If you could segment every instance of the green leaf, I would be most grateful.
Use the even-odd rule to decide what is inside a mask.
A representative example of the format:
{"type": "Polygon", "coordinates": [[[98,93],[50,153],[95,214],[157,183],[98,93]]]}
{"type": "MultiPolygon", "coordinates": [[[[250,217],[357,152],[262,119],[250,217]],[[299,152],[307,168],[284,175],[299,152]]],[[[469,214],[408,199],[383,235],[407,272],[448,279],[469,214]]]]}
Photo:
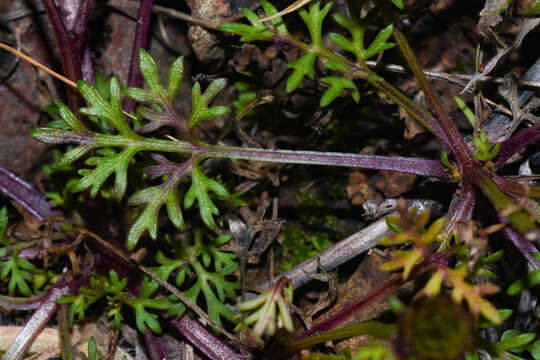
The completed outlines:
{"type": "Polygon", "coordinates": [[[166,183],[141,190],[137,192],[129,198],[128,205],[136,205],[146,203],[146,207],[136,220],[129,231],[127,238],[127,245],[128,249],[133,250],[137,244],[139,239],[143,233],[147,230],[152,239],[156,241],[159,212],[162,206],[166,205],[168,215],[173,225],[181,231],[184,227],[184,223],[181,209],[179,204],[178,191],[175,184],[171,184],[166,182],[166,183]]]}
{"type": "Polygon", "coordinates": [[[537,340],[527,348],[531,354],[534,360],[540,360],[540,340],[537,340]]]}
{"type": "Polygon", "coordinates": [[[8,222],[7,209],[4,205],[0,211],[0,243],[7,245],[7,239],[6,234],[8,222]]]}
{"type": "Polygon", "coordinates": [[[314,76],[314,66],[317,56],[316,54],[312,53],[307,53],[300,57],[294,61],[288,64],[288,68],[293,68],[294,70],[287,80],[286,84],[286,88],[287,92],[291,92],[297,89],[301,83],[304,77],[307,76],[312,80],[314,76]]]}
{"type": "Polygon", "coordinates": [[[95,77],[95,86],[98,92],[103,99],[107,101],[110,99],[110,85],[108,81],[107,81],[102,73],[97,73],[95,77]]]}
{"type": "Polygon", "coordinates": [[[195,302],[202,291],[206,305],[206,310],[211,318],[221,325],[221,316],[233,322],[236,314],[228,307],[224,303],[227,297],[234,299],[236,295],[235,292],[240,287],[238,283],[227,281],[224,277],[235,271],[230,268],[224,269],[215,273],[211,273],[205,270],[201,264],[197,262],[192,265],[197,277],[197,282],[189,289],[184,293],[195,302]]]}
{"type": "Polygon", "coordinates": [[[197,199],[201,217],[206,225],[211,229],[215,229],[216,226],[212,215],[219,215],[219,211],[210,198],[208,192],[211,191],[223,199],[229,199],[230,195],[226,188],[218,182],[205,176],[201,169],[195,164],[191,170],[191,174],[192,184],[185,196],[184,201],[184,208],[189,209],[193,204],[196,198],[197,199]]]}
{"type": "MultiPolygon", "coordinates": [[[[281,16],[273,19],[272,22],[273,26],[275,27],[279,34],[286,36],[289,36],[289,33],[283,20],[281,16]]],[[[278,11],[276,7],[272,4],[266,0],[262,0],[261,3],[262,7],[266,13],[267,17],[273,16],[278,13],[278,11]]]]}
{"type": "Polygon", "coordinates": [[[184,68],[183,64],[184,58],[182,55],[181,57],[177,58],[174,63],[170,67],[168,75],[167,90],[167,97],[169,101],[172,101],[177,95],[180,89],[183,77],[184,68]]]}
{"type": "Polygon", "coordinates": [[[264,41],[268,41],[272,39],[272,33],[262,22],[258,21],[259,19],[257,15],[252,11],[243,7],[242,11],[246,18],[247,18],[251,25],[242,24],[236,23],[228,23],[222,24],[219,28],[219,30],[226,32],[242,35],[241,41],[245,42],[249,42],[259,40],[264,41]]]}
{"type": "Polygon", "coordinates": [[[21,249],[17,249],[7,261],[0,261],[0,269],[1,267],[0,279],[3,280],[9,277],[8,286],[8,292],[12,297],[15,293],[17,289],[20,294],[27,296],[29,296],[33,293],[27,283],[28,281],[32,281],[35,274],[44,274],[43,270],[38,269],[31,263],[28,260],[17,257],[21,249]]]}
{"type": "MultiPolygon", "coordinates": [[[[244,8],[241,10],[251,25],[236,23],[228,23],[222,24],[218,29],[222,31],[242,35],[241,41],[248,42],[260,40],[261,41],[270,41],[275,33],[266,26],[254,12],[248,9],[244,8]]],[[[289,34],[285,24],[281,17],[277,17],[271,20],[276,32],[282,35],[289,36],[289,34]]],[[[261,4],[266,14],[265,18],[272,16],[278,13],[278,10],[269,2],[265,0],[261,0],[261,4]]]]}
{"type": "Polygon", "coordinates": [[[122,89],[123,93],[130,98],[138,102],[145,103],[155,104],[159,104],[163,101],[152,93],[143,89],[135,87],[127,87],[122,89]]]}
{"type": "Polygon", "coordinates": [[[152,299],[150,298],[160,285],[155,281],[144,278],[141,288],[141,292],[138,298],[126,300],[126,303],[134,308],[136,319],[136,324],[139,331],[144,334],[147,326],[151,329],[151,331],[158,334],[161,333],[161,327],[157,319],[157,315],[147,311],[147,309],[166,310],[170,304],[166,298],[152,299]]]}
{"type": "Polygon", "coordinates": [[[88,343],[88,359],[91,360],[96,360],[97,358],[97,346],[94,337],[91,337],[88,343]]]}
{"type": "Polygon", "coordinates": [[[70,129],[77,133],[83,133],[88,131],[70,109],[63,103],[59,102],[57,105],[58,112],[62,119],[64,123],[68,125],[70,129]]]}
{"type": "Polygon", "coordinates": [[[365,25],[349,19],[340,14],[334,14],[333,19],[351,33],[352,41],[340,34],[332,33],[329,35],[332,41],[345,50],[355,55],[358,61],[362,62],[376,55],[385,50],[392,48],[395,44],[387,42],[393,31],[393,25],[389,25],[380,31],[367,49],[364,46],[364,41],[365,25]]]}
{"type": "Polygon", "coordinates": [[[351,95],[356,103],[360,100],[360,95],[356,86],[352,81],[341,77],[326,77],[321,79],[322,82],[330,85],[330,89],[329,87],[322,96],[320,102],[320,106],[324,107],[328,105],[335,99],[343,93],[345,89],[352,89],[354,90],[351,95]]]}
{"type": "Polygon", "coordinates": [[[404,6],[403,1],[401,0],[388,0],[398,8],[402,10],[403,10],[404,6]]]}
{"type": "Polygon", "coordinates": [[[333,2],[328,2],[322,9],[320,8],[321,2],[320,0],[316,0],[311,3],[309,7],[309,12],[303,8],[299,10],[299,14],[305,23],[308,28],[311,38],[311,45],[313,48],[317,48],[321,49],[325,47],[322,42],[322,25],[325,18],[333,6],[333,2]]]}
{"type": "MultiPolygon", "coordinates": [[[[502,320],[503,321],[509,318],[513,312],[511,309],[497,309],[498,313],[499,313],[502,320]]],[[[488,321],[482,321],[477,327],[481,329],[493,327],[499,325],[488,321]]]]}
{"type": "Polygon", "coordinates": [[[202,260],[205,268],[209,267],[213,258],[215,268],[217,272],[223,271],[230,273],[234,272],[238,267],[238,265],[235,260],[237,256],[233,253],[220,251],[217,247],[221,246],[230,241],[231,236],[226,235],[222,235],[215,240],[214,244],[205,244],[199,241],[199,244],[197,244],[196,256],[202,256],[202,260]]]}
{"type": "Polygon", "coordinates": [[[195,83],[192,89],[192,109],[191,114],[188,120],[188,126],[190,130],[195,127],[203,121],[211,118],[221,116],[227,114],[230,110],[227,106],[222,106],[208,107],[208,106],[220,91],[223,90],[226,84],[226,79],[218,79],[213,81],[212,81],[203,94],[201,94],[201,88],[199,82],[195,83]]]}
{"type": "Polygon", "coordinates": [[[388,38],[390,37],[393,31],[393,25],[391,24],[384,28],[379,33],[363,54],[363,59],[367,60],[371,57],[376,55],[381,52],[388,49],[392,48],[395,44],[391,43],[387,43],[388,38]]]}
{"type": "Polygon", "coordinates": [[[320,6],[321,2],[318,0],[311,3],[309,7],[309,12],[304,9],[302,9],[298,12],[308,28],[311,38],[311,44],[307,53],[298,58],[294,61],[288,64],[288,67],[294,69],[292,73],[289,77],[286,84],[286,91],[291,92],[298,88],[305,76],[307,76],[312,80],[314,76],[314,67],[318,52],[325,48],[322,42],[322,26],[324,19],[334,4],[331,2],[327,3],[321,10],[320,6]]]}
{"type": "Polygon", "coordinates": [[[86,160],[84,164],[96,167],[92,170],[88,169],[79,170],[79,174],[84,176],[71,188],[71,192],[79,192],[91,187],[91,196],[95,197],[102,186],[109,176],[115,173],[115,178],[113,195],[118,201],[122,198],[126,190],[128,178],[127,170],[133,157],[138,151],[143,149],[134,145],[124,150],[119,153],[115,153],[111,151],[99,151],[104,156],[94,156],[86,160]]]}
{"type": "MultiPolygon", "coordinates": [[[[188,245],[183,242],[177,244],[173,243],[173,251],[177,254],[177,259],[169,259],[159,252],[155,259],[161,266],[152,270],[166,280],[173,271],[184,264],[190,264],[178,271],[175,284],[179,287],[183,285],[187,275],[194,273],[191,277],[197,280],[183,293],[195,302],[199,301],[202,293],[208,314],[212,319],[221,324],[221,316],[233,321],[234,313],[225,305],[226,299],[235,299],[236,291],[239,287],[238,283],[229,281],[225,278],[234,273],[239,265],[234,261],[236,254],[226,253],[216,249],[231,239],[229,236],[220,236],[213,242],[206,243],[202,239],[202,231],[198,228],[194,232],[194,245],[188,245]]],[[[169,315],[181,316],[187,308],[175,296],[170,297],[173,304],[168,311],[169,315]]]]}
{"type": "Polygon", "coordinates": [[[141,48],[139,51],[139,67],[146,84],[150,90],[151,93],[158,98],[165,99],[166,95],[165,91],[161,85],[159,74],[157,67],[153,59],[147,51],[141,48]]]}
{"type": "Polygon", "coordinates": [[[507,295],[516,295],[524,290],[537,285],[540,284],[540,269],[536,269],[536,270],[529,272],[526,276],[510,285],[507,290],[507,295]]]}
{"type": "Polygon", "coordinates": [[[470,108],[467,105],[460,97],[456,96],[455,95],[454,99],[460,109],[464,114],[468,120],[470,124],[474,127],[475,125],[476,119],[474,114],[470,108]]]}
{"type": "MultiPolygon", "coordinates": [[[[161,265],[150,269],[162,279],[166,281],[169,278],[170,274],[184,263],[187,262],[182,259],[170,259],[165,256],[160,250],[156,255],[156,262],[161,265]]],[[[176,285],[180,286],[183,281],[181,281],[176,285]]]]}
{"type": "Polygon", "coordinates": [[[134,139],[139,137],[135,134],[126,121],[122,112],[121,97],[121,91],[119,82],[117,78],[113,76],[110,81],[110,101],[108,102],[103,99],[95,87],[91,84],[85,81],[81,80],[77,82],[78,88],[81,94],[91,106],[87,108],[81,108],[80,112],[88,116],[96,116],[106,121],[117,130],[121,135],[134,139]]]}
{"type": "Polygon", "coordinates": [[[504,250],[500,250],[484,258],[479,261],[479,265],[483,265],[490,264],[494,263],[501,259],[504,254],[504,250]]]}
{"type": "Polygon", "coordinates": [[[519,352],[523,351],[522,347],[528,344],[534,340],[536,336],[534,333],[520,333],[515,330],[508,330],[503,333],[500,341],[495,343],[495,349],[499,352],[510,351],[515,352],[519,352]]]}

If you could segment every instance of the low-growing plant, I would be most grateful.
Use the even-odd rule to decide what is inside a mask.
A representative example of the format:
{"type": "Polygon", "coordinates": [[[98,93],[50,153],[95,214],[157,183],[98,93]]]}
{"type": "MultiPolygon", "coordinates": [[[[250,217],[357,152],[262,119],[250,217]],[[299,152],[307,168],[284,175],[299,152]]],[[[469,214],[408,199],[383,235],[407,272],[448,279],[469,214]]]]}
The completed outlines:
{"type": "MultiPolygon", "coordinates": [[[[178,57],[170,66],[166,82],[160,80],[158,65],[140,42],[136,44],[137,61],[145,86],[131,82],[124,88],[114,75],[108,82],[101,78],[92,83],[82,79],[80,33],[68,35],[53,0],[43,0],[57,37],[69,42],[60,45],[66,75],[76,82],[77,91],[68,92],[69,106],[61,103],[50,111],[57,120],[32,132],[34,139],[55,145],[67,145],[47,173],[77,170],[79,176],[65,183],[67,187],[48,193],[56,205],[67,206],[66,191],[86,194],[79,201],[90,205],[90,198],[110,199],[128,206],[125,238],[104,240],[75,221],[64,221],[63,253],[71,260],[73,270],[61,276],[47,272],[47,259],[56,257],[52,245],[54,237],[13,246],[6,240],[7,214],[0,211],[0,228],[3,245],[0,278],[7,282],[8,298],[1,300],[13,308],[37,309],[27,331],[31,336],[8,349],[9,358],[19,358],[60,305],[69,306],[68,323],[84,320],[89,308],[103,306],[117,328],[131,315],[138,330],[144,335],[153,358],[167,358],[160,335],[165,321],[210,358],[243,358],[239,350],[256,353],[226,329],[243,330],[252,326],[248,333],[259,339],[269,339],[280,327],[291,333],[295,330],[290,311],[294,299],[292,281],[282,277],[259,296],[235,306],[234,302],[239,288],[237,255],[224,249],[231,246],[223,214],[245,204],[212,166],[211,160],[241,161],[372,169],[409,173],[455,184],[455,194],[446,215],[430,223],[430,211],[409,210],[405,202],[398,203],[397,216],[387,217],[387,225],[395,233],[380,240],[381,245],[395,248],[381,270],[400,272],[379,288],[293,338],[267,348],[269,358],[285,358],[324,342],[368,334],[380,340],[343,356],[313,352],[306,358],[390,359],[395,358],[474,358],[479,350],[514,359],[527,351],[538,359],[538,343],[534,334],[506,331],[498,341],[488,341],[478,336],[478,328],[499,326],[511,313],[498,309],[487,297],[499,291],[499,286],[479,279],[496,277],[490,267],[504,256],[502,250],[488,254],[490,234],[503,231],[533,271],[507,289],[512,296],[538,284],[538,253],[533,241],[539,239],[538,188],[508,179],[498,174],[509,158],[540,138],[537,123],[498,143],[491,143],[468,107],[460,98],[455,99],[475,129],[470,147],[429,84],[394,15],[404,4],[399,0],[374,0],[371,7],[364,1],[346,1],[348,16],[337,12],[330,16],[342,32],[325,32],[334,3],[318,0],[298,2],[298,14],[309,32],[309,42],[293,34],[283,16],[297,7],[281,12],[270,2],[261,0],[262,12],[242,9],[248,23],[226,23],[218,30],[239,35],[242,42],[270,43],[273,55],[293,48],[299,56],[286,64],[290,70],[284,86],[288,93],[298,91],[306,78],[319,80],[320,108],[332,106],[338,97],[360,103],[364,81],[393,102],[440,140],[441,159],[319,151],[231,146],[201,136],[204,123],[230,114],[230,107],[211,104],[228,83],[224,77],[191,86],[191,110],[185,117],[174,107],[184,76],[184,57],[178,57]],[[422,108],[368,66],[368,61],[397,46],[425,95],[430,109],[422,108]],[[417,290],[411,302],[392,325],[371,321],[344,327],[338,327],[371,302],[391,293],[413,279],[417,290]],[[497,216],[493,224],[480,224],[472,220],[475,206],[484,200],[497,216]],[[148,268],[123,253],[122,245],[131,252],[145,248],[151,254],[148,268]],[[32,248],[45,259],[43,268],[19,255],[24,248],[32,248]],[[230,343],[207,330],[190,316],[195,312],[230,343]],[[14,294],[35,296],[25,300],[13,298],[14,294]],[[244,319],[234,312],[249,313],[244,319]]],[[[238,81],[237,118],[250,110],[250,122],[257,121],[257,89],[238,81]]],[[[24,205],[43,220],[54,214],[35,193],[33,202],[24,205]]],[[[302,251],[314,256],[330,244],[320,239],[311,244],[295,245],[300,259],[302,251]]],[[[143,2],[143,23],[147,25],[153,1],[143,2]]],[[[11,194],[18,201],[22,186],[13,182],[11,194]]],[[[62,346],[64,358],[72,357],[68,338],[62,346]]],[[[51,233],[60,231],[53,218],[49,227],[51,233]]],[[[84,30],[89,9],[81,21],[84,30]]],[[[524,11],[531,15],[535,5],[524,11]]]]}

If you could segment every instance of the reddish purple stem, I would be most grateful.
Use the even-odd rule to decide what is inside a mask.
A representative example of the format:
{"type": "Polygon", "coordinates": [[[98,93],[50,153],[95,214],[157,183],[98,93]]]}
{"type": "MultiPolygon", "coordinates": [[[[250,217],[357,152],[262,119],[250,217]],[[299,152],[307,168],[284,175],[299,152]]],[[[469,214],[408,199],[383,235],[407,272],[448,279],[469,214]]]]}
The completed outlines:
{"type": "Polygon", "coordinates": [[[501,143],[499,153],[494,162],[495,167],[499,169],[515,154],[527,147],[528,145],[532,144],[540,139],[540,122],[527,128],[514,135],[501,143]]]}
{"type": "MultiPolygon", "coordinates": [[[[43,5],[54,32],[60,51],[62,60],[64,75],[72,81],[77,81],[83,79],[82,66],[84,45],[85,41],[84,37],[89,16],[95,0],[86,0],[78,4],[76,15],[69,21],[65,20],[53,0],[42,0],[43,5]]],[[[69,87],[67,91],[69,107],[78,115],[78,109],[85,105],[82,98],[76,90],[69,87]]],[[[70,4],[77,7],[77,4],[70,4]]]]}
{"type": "Polygon", "coordinates": [[[193,319],[188,315],[186,314],[179,319],[170,317],[166,317],[171,325],[176,329],[189,341],[204,354],[213,360],[221,360],[225,359],[230,360],[241,360],[244,358],[218,338],[198,321],[193,319]]]}
{"type": "Polygon", "coordinates": [[[167,350],[165,341],[162,335],[155,335],[147,325],[146,330],[144,336],[145,342],[148,352],[149,356],[151,360],[166,360],[170,359],[169,354],[167,350]]]}
{"type": "Polygon", "coordinates": [[[329,331],[336,328],[342,324],[370,304],[390,294],[406,283],[406,282],[401,275],[396,275],[388,281],[366,295],[360,298],[327,319],[307,330],[295,338],[295,342],[315,334],[329,331]]]}
{"type": "MultiPolygon", "coordinates": [[[[148,44],[149,30],[153,4],[154,4],[154,0],[141,0],[139,7],[137,24],[133,44],[130,65],[127,82],[127,86],[140,87],[142,86],[142,76],[139,69],[139,61],[138,52],[140,48],[146,49],[148,44]]],[[[135,101],[129,98],[125,98],[123,102],[124,111],[131,112],[135,109],[136,103],[135,101]]]]}
{"type": "MultiPolygon", "coordinates": [[[[535,270],[540,268],[540,263],[531,255],[539,251],[532,242],[525,239],[522,235],[518,233],[508,226],[503,229],[503,231],[508,238],[514,245],[516,248],[523,256],[533,268],[535,270]]],[[[500,222],[504,223],[508,223],[507,219],[499,215],[498,217],[500,222]]]]}
{"type": "Polygon", "coordinates": [[[0,166],[0,191],[6,196],[14,200],[24,207],[27,211],[38,219],[43,220],[55,215],[60,215],[58,211],[53,210],[53,206],[48,202],[44,195],[35,190],[32,186],[21,179],[6,169],[0,166]]]}

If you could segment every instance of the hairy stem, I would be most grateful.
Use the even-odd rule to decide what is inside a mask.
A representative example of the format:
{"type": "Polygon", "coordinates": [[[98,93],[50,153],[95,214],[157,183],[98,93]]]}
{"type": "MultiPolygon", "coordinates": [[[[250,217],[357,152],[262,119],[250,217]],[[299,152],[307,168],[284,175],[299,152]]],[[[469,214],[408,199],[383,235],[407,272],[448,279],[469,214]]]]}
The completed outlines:
{"type": "MultiPolygon", "coordinates": [[[[126,86],[141,87],[143,79],[139,69],[139,61],[138,53],[141,48],[146,49],[148,44],[148,39],[150,23],[152,12],[152,7],[154,3],[154,0],[142,0],[139,5],[137,24],[132,49],[129,72],[126,86]]],[[[134,111],[136,105],[135,101],[129,98],[125,98],[123,102],[123,107],[125,111],[130,112],[134,111]]]]}
{"type": "Polygon", "coordinates": [[[57,144],[62,143],[74,143],[92,148],[107,147],[119,147],[132,148],[137,147],[142,151],[152,151],[169,152],[206,158],[226,158],[234,160],[245,160],[292,164],[319,165],[374,169],[395,171],[433,177],[446,181],[451,180],[445,168],[440,161],[431,159],[407,157],[395,157],[348,153],[284,150],[216,146],[199,146],[183,141],[177,141],[145,138],[141,137],[130,138],[120,135],[88,134],[81,134],[57,129],[41,128],[34,132],[32,136],[41,141],[57,144]]]}
{"type": "Polygon", "coordinates": [[[513,227],[522,234],[526,233],[535,228],[535,223],[524,209],[506,196],[492,179],[484,168],[478,168],[468,173],[468,180],[474,183],[480,188],[482,192],[502,215],[508,218],[513,227]]]}
{"type": "Polygon", "coordinates": [[[3,355],[2,360],[18,360],[22,358],[35,339],[44,328],[45,328],[56,312],[59,306],[56,302],[57,299],[69,293],[69,286],[64,286],[62,287],[54,288],[49,294],[39,309],[34,312],[34,313],[17,336],[12,344],[3,355]]]}
{"type": "Polygon", "coordinates": [[[6,196],[12,199],[21,205],[21,206],[40,221],[59,214],[59,212],[53,210],[53,206],[48,202],[44,195],[35,190],[32,186],[21,179],[6,169],[0,166],[0,191],[6,196]]]}
{"type": "Polygon", "coordinates": [[[176,329],[189,341],[205,355],[214,360],[220,360],[224,359],[239,360],[244,358],[227,345],[224,343],[199,322],[186,314],[179,319],[165,316],[171,325],[176,329]]]}
{"type": "Polygon", "coordinates": [[[432,89],[418,61],[404,35],[399,29],[398,24],[393,15],[392,10],[387,2],[379,0],[375,0],[375,2],[389,22],[394,24],[393,36],[403,55],[419,84],[441,125],[442,132],[435,131],[437,135],[449,148],[455,156],[459,169],[463,172],[464,168],[470,166],[473,162],[472,156],[464,139],[461,135],[447,112],[441,104],[438,98],[432,89]]]}
{"type": "MultiPolygon", "coordinates": [[[[61,55],[63,68],[65,76],[73,81],[81,80],[83,77],[82,69],[84,44],[84,36],[89,15],[95,0],[87,0],[82,2],[76,12],[73,22],[66,22],[63,18],[53,0],[41,0],[53,29],[61,55]]],[[[84,101],[78,92],[74,89],[68,87],[67,91],[69,107],[78,115],[78,109],[84,106],[84,101]]]]}
{"type": "Polygon", "coordinates": [[[371,303],[391,294],[407,282],[403,278],[401,274],[395,275],[388,281],[366,295],[360,298],[354,302],[327,319],[307,330],[295,338],[296,342],[319,333],[323,333],[335,329],[371,303]]]}
{"type": "MultiPolygon", "coordinates": [[[[540,269],[540,263],[531,254],[538,252],[538,250],[531,241],[529,241],[524,238],[518,233],[507,227],[503,230],[508,239],[513,243],[516,248],[523,256],[531,266],[533,270],[540,269]]],[[[506,222],[504,218],[500,217],[500,222],[506,222]]]]}
{"type": "MultiPolygon", "coordinates": [[[[367,335],[380,339],[390,340],[396,333],[398,329],[396,324],[386,324],[374,321],[367,321],[361,323],[355,324],[337,329],[315,334],[311,336],[295,342],[286,347],[287,354],[277,351],[279,358],[284,358],[287,356],[291,356],[303,349],[308,348],[312,346],[330,341],[334,341],[358,336],[367,335]]],[[[271,355],[276,356],[277,354],[273,354],[271,355]]]]}
{"type": "Polygon", "coordinates": [[[459,196],[455,195],[450,205],[443,231],[446,235],[445,239],[439,244],[439,249],[446,249],[450,244],[452,234],[458,224],[471,219],[476,202],[476,191],[473,185],[469,182],[462,182],[461,187],[461,193],[459,196]]]}
{"type": "Polygon", "coordinates": [[[497,169],[499,169],[515,154],[524,149],[528,146],[536,142],[540,139],[540,122],[523,130],[504,141],[500,145],[500,150],[498,156],[494,159],[494,164],[497,169]]]}

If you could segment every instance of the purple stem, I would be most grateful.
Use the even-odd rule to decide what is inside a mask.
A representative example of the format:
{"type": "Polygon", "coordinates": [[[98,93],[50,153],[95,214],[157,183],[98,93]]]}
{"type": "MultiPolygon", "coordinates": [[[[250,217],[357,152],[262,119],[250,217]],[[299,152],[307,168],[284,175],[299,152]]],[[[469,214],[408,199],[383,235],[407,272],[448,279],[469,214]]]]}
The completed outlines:
{"type": "Polygon", "coordinates": [[[244,358],[218,338],[198,321],[193,319],[187,314],[178,319],[163,315],[175,329],[176,329],[189,341],[204,354],[212,360],[221,360],[225,359],[230,360],[240,360],[244,358]]]}
{"type": "Polygon", "coordinates": [[[144,337],[150,359],[153,360],[167,360],[170,358],[167,350],[165,341],[163,336],[154,334],[150,328],[146,327],[146,331],[144,337]]]}
{"type": "MultiPolygon", "coordinates": [[[[150,23],[154,1],[155,0],[142,0],[139,5],[138,18],[132,50],[130,65],[127,82],[127,86],[140,87],[142,86],[142,76],[139,70],[139,60],[138,53],[140,48],[147,49],[150,23]]],[[[123,107],[125,111],[130,112],[134,111],[136,104],[134,100],[126,97],[123,102],[123,107]]]]}
{"type": "Polygon", "coordinates": [[[491,177],[493,181],[500,189],[502,191],[508,195],[513,197],[517,197],[518,202],[521,197],[532,198],[540,198],[540,191],[538,187],[529,186],[512,181],[492,173],[491,177]]]}
{"type": "Polygon", "coordinates": [[[245,159],[253,161],[314,165],[341,166],[347,167],[394,171],[432,177],[448,181],[450,178],[443,164],[438,160],[423,158],[372,155],[362,154],[284,150],[248,149],[227,147],[216,147],[204,152],[206,157],[212,157],[236,159],[245,159]]]}
{"type": "Polygon", "coordinates": [[[458,224],[471,219],[472,217],[476,202],[476,196],[477,196],[475,188],[470,182],[463,182],[461,185],[461,194],[458,198],[455,194],[449,207],[448,213],[446,216],[446,222],[443,231],[447,235],[440,247],[444,248],[449,245],[449,241],[451,240],[453,232],[458,224]]]}
{"type": "Polygon", "coordinates": [[[69,293],[70,287],[66,285],[53,288],[41,306],[31,317],[16,337],[14,341],[3,355],[2,360],[17,360],[22,358],[28,349],[39,334],[45,328],[56,312],[59,306],[56,302],[57,299],[69,293]]]}
{"type": "MultiPolygon", "coordinates": [[[[503,229],[503,231],[508,238],[514,245],[516,248],[523,256],[533,268],[535,270],[540,268],[540,264],[531,254],[538,252],[538,250],[531,241],[526,240],[525,238],[508,226],[503,229]]],[[[500,222],[504,223],[508,223],[508,220],[506,218],[499,215],[498,217],[500,222]]]]}
{"type": "Polygon", "coordinates": [[[501,143],[499,153],[494,162],[495,167],[499,169],[515,154],[540,139],[540,122],[527,128],[523,130],[506,140],[501,143]]]}
{"type": "Polygon", "coordinates": [[[38,219],[43,220],[60,214],[60,212],[53,210],[53,206],[49,203],[43,195],[37,191],[30,185],[6,169],[0,166],[0,191],[8,197],[14,200],[24,207],[27,211],[38,219]]]}
{"type": "MultiPolygon", "coordinates": [[[[86,29],[89,16],[95,0],[87,0],[79,4],[76,15],[69,23],[64,20],[53,0],[42,0],[43,5],[54,32],[60,51],[62,60],[64,75],[68,78],[73,81],[81,80],[83,78],[82,73],[82,69],[84,42],[84,36],[86,29]]],[[[82,98],[75,89],[68,88],[67,91],[69,107],[77,114],[80,107],[84,106],[84,102],[82,98]]]]}
{"type": "Polygon", "coordinates": [[[2,295],[0,295],[0,308],[7,310],[16,310],[20,311],[33,310],[38,309],[43,303],[49,293],[48,291],[38,295],[30,297],[13,297],[2,295]]]}
{"type": "Polygon", "coordinates": [[[95,84],[95,75],[92,60],[91,54],[90,50],[88,46],[85,46],[83,55],[82,68],[83,79],[86,81],[92,83],[90,84],[95,84]]]}
{"type": "Polygon", "coordinates": [[[329,318],[323,321],[302,333],[293,340],[297,341],[313,335],[335,329],[370,304],[390,294],[406,283],[406,282],[401,275],[394,275],[391,279],[372,291],[336,313],[329,318]]]}

